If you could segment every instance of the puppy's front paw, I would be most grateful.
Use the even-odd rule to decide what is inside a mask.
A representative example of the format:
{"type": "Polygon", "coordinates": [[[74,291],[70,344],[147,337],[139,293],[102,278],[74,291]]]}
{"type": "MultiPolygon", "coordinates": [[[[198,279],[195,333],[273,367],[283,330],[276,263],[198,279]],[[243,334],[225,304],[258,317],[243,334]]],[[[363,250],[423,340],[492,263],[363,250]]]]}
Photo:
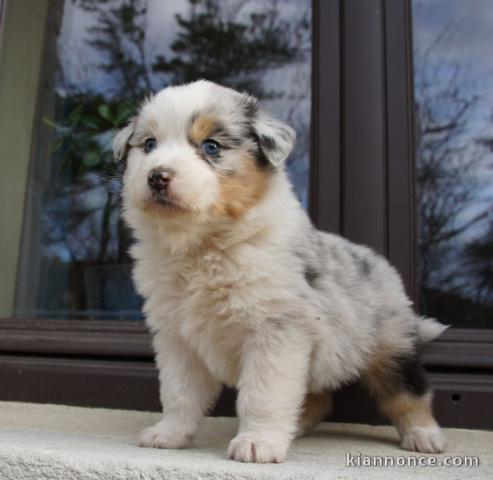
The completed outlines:
{"type": "Polygon", "coordinates": [[[233,460],[244,462],[257,463],[279,463],[284,461],[289,447],[289,439],[280,438],[276,435],[270,435],[269,433],[253,432],[246,432],[237,435],[230,443],[228,450],[228,457],[233,460]]]}
{"type": "Polygon", "coordinates": [[[144,447],[170,449],[175,449],[186,448],[190,446],[193,440],[193,436],[184,432],[180,432],[178,429],[174,428],[166,422],[160,422],[153,426],[145,429],[140,433],[138,441],[139,446],[144,447]]]}
{"type": "Polygon", "coordinates": [[[402,435],[401,447],[406,450],[415,451],[423,453],[440,453],[444,451],[446,446],[446,441],[445,437],[438,426],[434,426],[430,427],[415,427],[402,435]]]}

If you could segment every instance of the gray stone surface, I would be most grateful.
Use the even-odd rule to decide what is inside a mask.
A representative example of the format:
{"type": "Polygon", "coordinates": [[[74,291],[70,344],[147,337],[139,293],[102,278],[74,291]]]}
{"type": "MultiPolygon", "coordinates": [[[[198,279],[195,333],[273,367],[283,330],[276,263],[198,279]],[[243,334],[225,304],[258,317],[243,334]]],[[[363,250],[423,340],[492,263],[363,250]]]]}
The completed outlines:
{"type": "Polygon", "coordinates": [[[440,479],[493,479],[493,432],[447,429],[449,448],[445,454],[435,456],[437,463],[449,456],[478,456],[480,461],[480,467],[410,466],[379,467],[347,466],[347,454],[375,456],[410,457],[414,455],[398,449],[396,432],[392,428],[344,424],[323,424],[308,437],[295,441],[285,463],[276,465],[241,464],[226,459],[225,454],[229,440],[235,435],[236,419],[208,418],[204,423],[197,438],[194,448],[186,450],[164,450],[144,449],[136,446],[135,439],[138,432],[158,419],[159,415],[154,413],[4,402],[0,402],[0,480],[7,480],[72,480],[175,479],[179,480],[200,479],[291,479],[295,480],[316,479],[357,479],[414,478],[419,477],[440,479]]]}

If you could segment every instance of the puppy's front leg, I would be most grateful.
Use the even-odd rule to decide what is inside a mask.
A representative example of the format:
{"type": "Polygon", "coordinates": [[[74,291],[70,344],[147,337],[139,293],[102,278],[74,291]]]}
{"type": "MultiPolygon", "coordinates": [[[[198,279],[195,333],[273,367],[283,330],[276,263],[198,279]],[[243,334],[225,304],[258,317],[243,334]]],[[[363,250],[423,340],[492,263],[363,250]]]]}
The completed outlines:
{"type": "Polygon", "coordinates": [[[156,361],[159,369],[160,395],[163,411],[163,416],[160,422],[153,426],[145,429],[139,436],[139,446],[159,448],[185,448],[191,444],[201,421],[206,411],[217,397],[221,386],[192,351],[178,337],[158,332],[153,339],[156,353],[156,361]]]}
{"type": "Polygon", "coordinates": [[[259,335],[244,344],[244,354],[238,389],[239,389],[237,407],[240,423],[239,432],[229,445],[228,454],[229,458],[242,462],[275,463],[284,461],[291,441],[296,431],[298,417],[306,389],[310,347],[307,339],[296,335],[279,336],[270,340],[268,335],[261,339],[259,335]]]}

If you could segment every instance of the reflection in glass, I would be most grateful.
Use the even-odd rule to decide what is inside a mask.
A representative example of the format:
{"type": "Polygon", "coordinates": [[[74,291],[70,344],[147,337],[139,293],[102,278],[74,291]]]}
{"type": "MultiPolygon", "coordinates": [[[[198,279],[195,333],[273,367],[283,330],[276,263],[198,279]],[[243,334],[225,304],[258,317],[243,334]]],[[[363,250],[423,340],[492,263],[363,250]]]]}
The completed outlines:
{"type": "Polygon", "coordinates": [[[493,327],[493,91],[493,58],[490,51],[493,38],[493,3],[480,0],[439,0],[433,1],[413,0],[414,72],[415,93],[417,206],[420,278],[420,302],[423,313],[437,317],[454,326],[480,328],[493,327]]]}
{"type": "Polygon", "coordinates": [[[310,101],[311,10],[309,0],[172,0],[59,0],[52,2],[45,34],[44,56],[33,148],[23,224],[22,246],[17,275],[14,315],[26,317],[71,318],[140,318],[140,302],[131,285],[128,249],[131,238],[120,217],[119,178],[111,163],[111,141],[115,130],[125,124],[139,102],[148,92],[159,90],[167,85],[205,78],[253,93],[265,99],[267,107],[294,127],[298,134],[298,144],[287,165],[300,201],[307,204],[310,101]]]}

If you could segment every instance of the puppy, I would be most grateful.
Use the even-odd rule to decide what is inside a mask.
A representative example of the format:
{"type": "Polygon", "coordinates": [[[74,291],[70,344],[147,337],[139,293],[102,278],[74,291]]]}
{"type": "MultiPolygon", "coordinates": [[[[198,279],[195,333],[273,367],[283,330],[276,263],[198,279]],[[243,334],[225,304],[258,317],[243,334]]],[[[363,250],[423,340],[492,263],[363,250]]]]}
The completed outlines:
{"type": "Polygon", "coordinates": [[[214,404],[223,384],[238,388],[239,432],[229,445],[228,457],[242,462],[283,462],[293,437],[304,434],[324,418],[330,407],[330,392],[360,377],[399,432],[402,448],[422,452],[442,452],[446,441],[432,415],[431,393],[417,355],[419,345],[436,337],[446,328],[437,322],[414,315],[397,272],[381,257],[368,248],[353,244],[338,236],[315,230],[293,193],[282,163],[293,148],[295,132],[263,111],[255,98],[206,81],[199,81],[186,85],[166,88],[144,103],[136,117],[114,138],[115,160],[126,162],[123,186],[123,214],[137,240],[131,251],[135,260],[134,277],[136,288],[145,299],[144,312],[151,331],[159,373],[163,417],[159,423],[141,432],[141,446],[164,448],[181,448],[189,446],[205,413],[214,404]]]}

